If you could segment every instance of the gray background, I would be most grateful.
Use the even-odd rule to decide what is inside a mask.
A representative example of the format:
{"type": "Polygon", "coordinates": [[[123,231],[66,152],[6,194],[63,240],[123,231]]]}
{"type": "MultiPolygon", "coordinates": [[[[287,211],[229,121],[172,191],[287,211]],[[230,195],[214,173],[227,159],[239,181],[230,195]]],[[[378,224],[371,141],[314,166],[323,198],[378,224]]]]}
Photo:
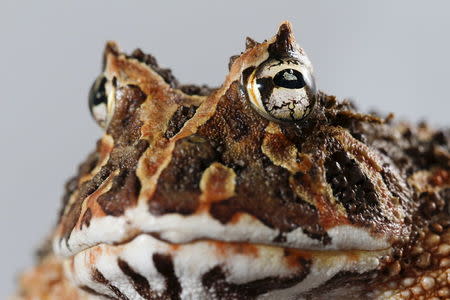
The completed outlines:
{"type": "Polygon", "coordinates": [[[450,27],[449,6],[446,1],[324,1],[160,1],[18,1],[0,0],[0,146],[0,184],[1,192],[0,225],[0,300],[13,291],[13,280],[18,272],[32,263],[33,250],[50,230],[55,221],[65,180],[73,174],[78,164],[93,147],[101,132],[90,118],[86,97],[89,86],[100,70],[101,54],[105,40],[116,39],[125,50],[130,51],[138,46],[155,55],[162,66],[170,66],[180,81],[216,85],[220,84],[227,72],[228,57],[243,50],[244,37],[248,35],[258,40],[271,37],[282,20],[291,20],[298,40],[308,53],[315,67],[317,83],[322,90],[344,97],[352,97],[365,110],[376,108],[384,112],[394,112],[400,117],[415,120],[426,118],[434,124],[448,125],[449,102],[448,96],[450,61],[449,31],[450,27]]]}

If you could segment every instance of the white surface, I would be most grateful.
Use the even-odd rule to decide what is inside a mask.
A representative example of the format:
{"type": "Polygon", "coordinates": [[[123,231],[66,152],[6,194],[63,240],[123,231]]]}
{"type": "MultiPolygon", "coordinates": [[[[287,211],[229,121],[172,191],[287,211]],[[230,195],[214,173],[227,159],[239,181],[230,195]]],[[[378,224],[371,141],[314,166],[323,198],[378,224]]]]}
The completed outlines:
{"type": "Polygon", "coordinates": [[[2,204],[0,211],[0,234],[2,238],[0,250],[0,300],[13,291],[13,278],[18,271],[31,264],[33,251],[55,221],[65,180],[75,171],[77,165],[93,147],[101,132],[90,117],[87,105],[87,93],[100,68],[102,51],[105,40],[115,38],[128,52],[140,45],[145,51],[155,54],[161,65],[172,67],[177,77],[184,82],[220,84],[225,76],[229,57],[243,50],[247,34],[259,41],[271,37],[282,20],[291,19],[299,43],[305,48],[315,68],[318,88],[343,97],[352,96],[364,110],[375,107],[385,112],[393,111],[402,116],[415,120],[426,117],[434,123],[449,125],[448,114],[450,107],[447,93],[450,64],[450,45],[448,37],[450,3],[446,1],[340,1],[291,1],[278,8],[274,1],[197,1],[160,2],[136,0],[130,1],[64,1],[48,0],[32,1],[0,0],[0,64],[1,144],[0,153],[2,204]]]}

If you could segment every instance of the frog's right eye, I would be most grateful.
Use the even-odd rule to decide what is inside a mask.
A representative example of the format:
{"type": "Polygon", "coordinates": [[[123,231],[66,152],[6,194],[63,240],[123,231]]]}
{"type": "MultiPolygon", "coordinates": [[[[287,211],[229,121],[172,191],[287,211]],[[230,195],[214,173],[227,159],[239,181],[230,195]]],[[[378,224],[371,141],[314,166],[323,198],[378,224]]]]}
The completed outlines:
{"type": "Polygon", "coordinates": [[[312,111],[316,101],[317,91],[311,69],[304,61],[294,57],[288,58],[268,60],[260,65],[250,74],[245,83],[249,100],[251,104],[259,114],[268,119],[273,121],[284,122],[299,122],[306,118],[312,111]]]}
{"type": "Polygon", "coordinates": [[[89,95],[89,105],[90,111],[92,115],[95,120],[102,128],[106,128],[107,125],[112,113],[112,104],[108,95],[106,86],[107,82],[107,78],[102,74],[95,80],[90,90],[89,95]]]}

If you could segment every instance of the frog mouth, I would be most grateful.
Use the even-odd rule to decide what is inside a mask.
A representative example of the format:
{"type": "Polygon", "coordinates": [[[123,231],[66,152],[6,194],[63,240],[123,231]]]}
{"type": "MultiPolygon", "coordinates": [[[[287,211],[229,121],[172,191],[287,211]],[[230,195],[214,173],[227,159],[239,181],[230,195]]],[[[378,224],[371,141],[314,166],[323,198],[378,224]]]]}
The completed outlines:
{"type": "MultiPolygon", "coordinates": [[[[265,225],[252,216],[243,214],[234,224],[222,224],[206,214],[184,216],[177,214],[169,214],[158,216],[149,215],[148,210],[128,210],[124,215],[117,217],[108,216],[92,219],[89,225],[72,231],[69,237],[54,238],[54,252],[63,259],[66,272],[74,283],[81,287],[89,287],[95,291],[101,284],[111,290],[110,285],[118,283],[127,284],[133,280],[128,274],[140,274],[133,277],[142,278],[144,273],[149,284],[167,281],[167,269],[171,270],[171,274],[177,274],[176,279],[183,288],[201,287],[207,290],[219,288],[218,283],[232,290],[248,291],[248,287],[258,287],[258,291],[269,293],[267,286],[273,288],[271,292],[291,290],[296,295],[317,288],[339,274],[363,274],[374,270],[380,266],[380,258],[390,253],[389,244],[382,239],[374,238],[366,229],[345,225],[337,226],[327,231],[331,241],[325,245],[321,240],[310,238],[299,228],[286,234],[284,241],[277,240],[279,232],[265,225]],[[101,281],[91,282],[97,279],[101,281]]],[[[121,286],[124,291],[133,290],[134,286],[121,286]]],[[[175,281],[175,277],[171,275],[171,281],[175,281]]],[[[272,300],[276,294],[270,295],[272,300]]]]}
{"type": "Polygon", "coordinates": [[[238,221],[232,224],[223,224],[205,214],[185,216],[177,214],[169,214],[158,216],[151,215],[146,211],[136,209],[128,211],[125,215],[118,217],[109,216],[92,219],[89,226],[74,229],[68,237],[56,237],[53,241],[53,247],[56,254],[63,257],[70,257],[86,249],[102,244],[119,245],[124,244],[142,235],[147,235],[163,242],[175,245],[181,245],[199,241],[208,241],[222,243],[245,243],[255,245],[264,245],[304,251],[377,251],[389,248],[390,244],[385,237],[374,237],[369,231],[364,228],[348,225],[339,225],[327,230],[329,241],[325,242],[319,239],[315,239],[305,234],[302,228],[298,228],[287,233],[283,236],[283,240],[279,240],[280,232],[267,226],[252,216],[243,214],[238,221]]]}
{"type": "MultiPolygon", "coordinates": [[[[159,246],[153,248],[165,248],[170,250],[167,252],[175,252],[181,249],[193,247],[204,246],[216,252],[224,255],[228,254],[238,254],[258,257],[261,250],[272,252],[283,251],[283,255],[291,259],[294,257],[299,260],[304,259],[310,259],[314,257],[319,257],[324,260],[334,257],[345,257],[357,261],[359,257],[364,257],[389,253],[391,249],[389,248],[373,250],[347,249],[343,250],[327,249],[307,249],[295,248],[287,246],[268,244],[237,241],[228,241],[216,239],[198,239],[183,243],[175,243],[162,239],[158,233],[138,233],[125,240],[117,243],[109,244],[102,243],[87,248],[71,256],[74,257],[80,253],[92,251],[99,252],[98,249],[108,249],[112,251],[118,251],[113,249],[121,249],[129,247],[133,247],[138,244],[145,243],[159,246]]],[[[146,249],[151,249],[151,246],[145,247],[140,246],[137,248],[146,249]]]]}
{"type": "MultiPolygon", "coordinates": [[[[234,249],[231,251],[238,253],[255,253],[254,248],[282,249],[287,253],[295,254],[299,257],[313,257],[317,256],[326,257],[341,257],[346,256],[355,258],[359,256],[363,256],[376,253],[386,253],[390,251],[390,247],[379,249],[372,249],[368,250],[351,248],[345,249],[313,248],[301,248],[293,247],[288,245],[268,243],[263,243],[240,241],[227,240],[223,239],[199,238],[190,240],[186,242],[180,242],[176,243],[161,237],[161,233],[154,232],[144,233],[141,232],[129,237],[129,238],[120,242],[108,245],[114,247],[120,247],[128,244],[139,238],[147,236],[156,241],[169,245],[174,249],[203,243],[215,248],[219,252],[224,252],[224,248],[234,249]]],[[[100,245],[98,245],[87,248],[90,249],[100,245]]]]}
{"type": "Polygon", "coordinates": [[[113,282],[129,282],[136,278],[143,278],[136,275],[130,278],[130,274],[146,274],[149,283],[161,282],[161,275],[168,274],[166,270],[172,270],[170,274],[176,274],[179,285],[188,288],[192,286],[203,287],[209,289],[220,283],[230,288],[256,286],[260,292],[269,292],[273,290],[293,289],[297,294],[308,291],[325,283],[338,274],[344,272],[360,274],[375,270],[380,264],[379,258],[388,254],[388,250],[369,251],[357,250],[302,250],[279,246],[240,242],[226,242],[215,240],[198,240],[180,244],[176,244],[165,242],[151,234],[141,233],[122,243],[113,245],[107,244],[99,244],[83,250],[67,259],[64,266],[73,281],[80,286],[92,286],[92,278],[102,278],[102,283],[108,283],[108,277],[113,282]],[[161,267],[164,260],[164,271],[161,267]]]}

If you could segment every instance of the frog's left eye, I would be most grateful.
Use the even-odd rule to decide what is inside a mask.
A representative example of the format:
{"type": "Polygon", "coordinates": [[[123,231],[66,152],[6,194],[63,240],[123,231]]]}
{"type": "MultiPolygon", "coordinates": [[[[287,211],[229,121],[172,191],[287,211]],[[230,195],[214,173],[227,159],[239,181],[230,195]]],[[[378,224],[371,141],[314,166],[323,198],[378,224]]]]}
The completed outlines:
{"type": "Polygon", "coordinates": [[[298,60],[294,59],[286,59],[284,60],[270,60],[262,64],[252,72],[246,81],[246,87],[250,102],[257,111],[266,118],[276,121],[282,121],[286,122],[299,121],[308,116],[314,106],[316,99],[316,89],[314,79],[309,68],[298,60]]]}
{"type": "Polygon", "coordinates": [[[106,128],[108,121],[109,121],[112,109],[112,101],[110,101],[110,97],[108,95],[106,86],[107,84],[107,78],[102,74],[95,80],[90,90],[89,95],[89,107],[92,115],[95,120],[102,128],[106,128]]]}

